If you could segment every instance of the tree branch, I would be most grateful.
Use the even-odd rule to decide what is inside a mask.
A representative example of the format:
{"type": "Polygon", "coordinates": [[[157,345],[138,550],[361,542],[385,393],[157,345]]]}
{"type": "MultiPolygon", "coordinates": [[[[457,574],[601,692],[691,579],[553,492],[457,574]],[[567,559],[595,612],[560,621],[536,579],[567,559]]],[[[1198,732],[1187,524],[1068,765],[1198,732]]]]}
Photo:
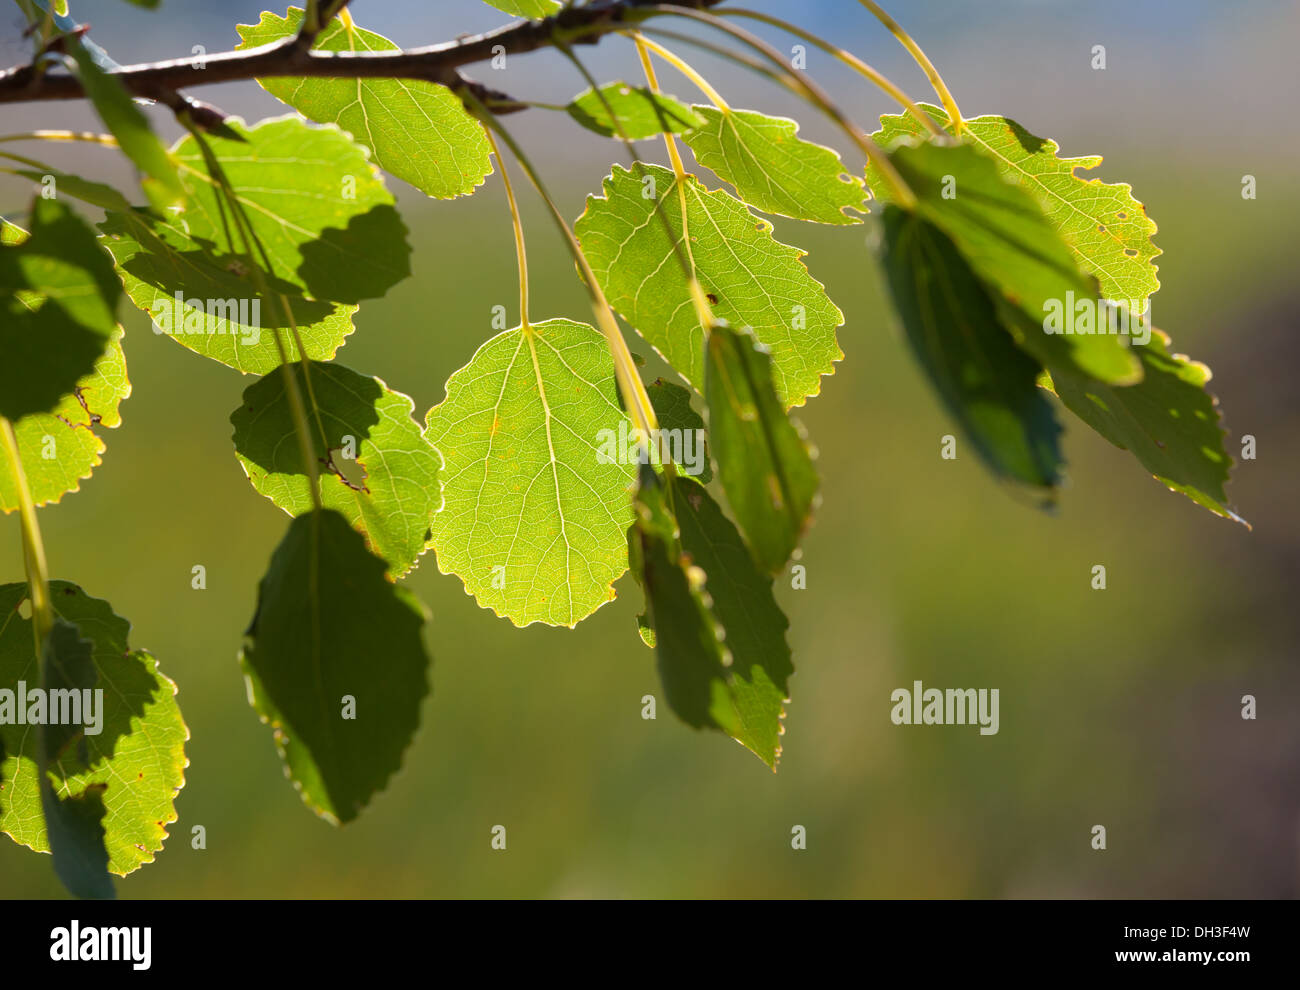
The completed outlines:
{"type": "MultiPolygon", "coordinates": [[[[557,37],[571,44],[594,43],[607,32],[635,25],[653,15],[652,11],[638,9],[649,5],[653,0],[595,0],[587,5],[566,7],[545,20],[517,22],[485,33],[414,49],[365,52],[328,52],[304,50],[297,35],[256,48],[125,66],[113,73],[132,95],[167,102],[174,101],[176,92],[188,87],[264,77],[373,78],[407,78],[455,86],[463,84],[458,68],[489,59],[498,53],[520,54],[555,45],[557,37]]],[[[77,99],[86,96],[79,80],[72,76],[39,71],[33,63],[0,71],[0,103],[77,99]]],[[[722,0],[667,0],[667,5],[688,8],[708,8],[722,0]]]]}

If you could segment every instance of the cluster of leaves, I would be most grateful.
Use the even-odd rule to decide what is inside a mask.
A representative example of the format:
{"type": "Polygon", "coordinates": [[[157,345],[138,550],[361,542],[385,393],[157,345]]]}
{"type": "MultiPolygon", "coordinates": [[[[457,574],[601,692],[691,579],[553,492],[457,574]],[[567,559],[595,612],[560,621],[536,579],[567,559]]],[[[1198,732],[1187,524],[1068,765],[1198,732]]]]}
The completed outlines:
{"type": "MultiPolygon", "coordinates": [[[[97,233],[61,200],[36,199],[28,233],[6,223],[0,255],[0,415],[12,422],[33,503],[56,502],[91,474],[129,388],[116,309],[122,293],[187,349],[255,378],[231,416],[235,452],[254,488],[292,518],[262,580],[240,660],[255,710],[272,729],[288,774],[310,808],[335,823],[354,818],[401,764],[431,682],[422,604],[400,583],[428,549],[480,604],[514,623],[573,627],[615,596],[615,582],[630,568],[646,599],[639,634],[654,649],[668,704],[687,724],[723,731],[775,769],[793,665],[773,585],[796,552],[819,497],[814,458],[792,410],[816,395],[840,358],[841,311],[764,215],[845,226],[878,212],[881,266],[909,344],[950,414],[992,472],[1050,497],[1062,475],[1060,405],[1134,456],[1159,480],[1223,516],[1229,463],[1205,367],[1172,352],[1163,333],[1133,347],[1117,335],[1045,335],[1044,306],[1066,297],[1144,306],[1156,288],[1154,226],[1128,188],[1079,177],[1100,158],[1070,158],[1002,116],[953,121],[938,106],[882,119],[874,139],[886,156],[856,175],[837,152],[799,138],[795,121],[726,106],[688,105],[656,89],[616,82],[583,91],[565,109],[594,133],[631,140],[670,134],[729,189],[643,161],[614,167],[573,228],[601,296],[690,386],[658,381],[644,391],[660,429],[708,432],[706,471],[693,478],[652,450],[633,458],[601,456],[599,437],[627,435],[633,422],[606,334],[572,318],[528,319],[488,340],[446,384],[446,398],[417,421],[413,401],[378,378],[335,362],[359,307],[409,275],[409,246],[383,171],[440,200],[472,194],[492,172],[489,137],[457,93],[429,81],[271,77],[260,84],[296,112],[249,126],[235,119],[164,149],[127,93],[79,41],[68,41],[88,97],[142,177],[148,206],[132,206],[119,191],[24,159],[15,171],[103,209],[97,233]],[[256,310],[230,308],[214,333],[210,300],[258,300],[256,310]]],[[[104,869],[125,874],[159,849],[184,765],[184,731],[171,686],[148,654],[127,649],[125,622],[71,584],[53,584],[54,621],[38,664],[23,585],[0,586],[0,688],[42,676],[111,688],[105,735],[97,739],[34,737],[0,726],[0,829],[37,850],[54,850],[60,873],[76,893],[104,894],[104,869]]],[[[341,16],[315,38],[322,51],[382,51],[397,45],[341,16]]],[[[295,8],[238,28],[243,49],[295,36],[304,12],[295,8]]],[[[0,462],[0,508],[22,507],[18,463],[0,462]]],[[[493,3],[525,18],[553,14],[556,0],[493,3]]]]}

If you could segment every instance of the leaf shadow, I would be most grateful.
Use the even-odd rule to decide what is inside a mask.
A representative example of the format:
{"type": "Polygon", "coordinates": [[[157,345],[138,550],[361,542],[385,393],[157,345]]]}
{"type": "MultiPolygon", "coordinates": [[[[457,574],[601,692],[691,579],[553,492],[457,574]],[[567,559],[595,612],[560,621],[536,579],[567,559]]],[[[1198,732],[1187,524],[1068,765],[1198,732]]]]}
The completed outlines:
{"type": "Polygon", "coordinates": [[[93,371],[96,362],[105,352],[106,338],[84,327],[55,299],[46,299],[36,311],[29,310],[11,296],[0,309],[0,354],[5,358],[0,364],[0,414],[15,422],[27,415],[53,411],[76,382],[93,371]],[[51,355],[57,355],[57,363],[51,368],[51,355]],[[43,370],[48,374],[34,373],[43,370]]]}
{"type": "Polygon", "coordinates": [[[317,239],[299,245],[302,261],[297,272],[311,298],[357,305],[363,299],[381,298],[395,285],[411,275],[410,262],[411,249],[406,240],[407,229],[393,206],[379,205],[362,214],[351,217],[345,228],[327,227],[317,239]]]}
{"type": "MultiPolygon", "coordinates": [[[[319,418],[311,416],[313,452],[319,466],[347,487],[367,495],[365,467],[358,454],[362,442],[370,437],[371,429],[381,423],[377,407],[385,394],[376,380],[326,362],[309,361],[307,377],[313,385],[309,393],[301,363],[295,362],[290,369],[301,395],[313,394],[317,399],[319,418]],[[347,460],[360,469],[360,480],[350,480],[335,455],[347,451],[347,460]]],[[[283,437],[293,434],[283,370],[277,369],[246,388],[240,408],[231,418],[235,429],[234,440],[236,452],[265,473],[307,475],[298,443],[282,443],[283,437]],[[277,428],[252,428],[255,421],[269,415],[277,428]]]]}
{"type": "Polygon", "coordinates": [[[51,582],[51,595],[55,613],[61,620],[76,625],[82,637],[90,640],[93,647],[91,658],[96,676],[93,688],[103,691],[102,724],[99,734],[89,735],[82,732],[60,734],[57,750],[51,753],[50,773],[74,789],[79,785],[72,779],[114,758],[122,742],[133,733],[133,725],[143,720],[149,707],[160,700],[170,683],[151,670],[147,652],[126,649],[129,623],[115,614],[107,604],[90,598],[79,586],[63,581],[51,582]],[[60,610],[61,603],[74,601],[78,596],[82,599],[73,606],[81,613],[87,603],[103,606],[102,613],[78,615],[76,619],[64,616],[60,610]]]}
{"type": "MultiPolygon", "coordinates": [[[[173,227],[141,210],[128,214],[110,213],[99,228],[113,240],[128,238],[138,249],[128,257],[117,259],[121,268],[169,300],[179,292],[184,299],[258,299],[257,281],[253,276],[254,263],[245,256],[227,251],[211,240],[179,234],[173,227]],[[182,249],[169,242],[183,235],[193,248],[182,249]]],[[[313,299],[304,294],[303,288],[256,265],[270,291],[286,297],[295,323],[300,327],[320,322],[334,312],[335,305],[327,299],[313,299]]],[[[264,300],[256,324],[264,329],[290,329],[290,323],[279,300],[264,300]]]]}
{"type": "Polygon", "coordinates": [[[1004,119],[1019,144],[1028,154],[1036,154],[1046,145],[1047,141],[1032,134],[1014,120],[1004,119]]]}

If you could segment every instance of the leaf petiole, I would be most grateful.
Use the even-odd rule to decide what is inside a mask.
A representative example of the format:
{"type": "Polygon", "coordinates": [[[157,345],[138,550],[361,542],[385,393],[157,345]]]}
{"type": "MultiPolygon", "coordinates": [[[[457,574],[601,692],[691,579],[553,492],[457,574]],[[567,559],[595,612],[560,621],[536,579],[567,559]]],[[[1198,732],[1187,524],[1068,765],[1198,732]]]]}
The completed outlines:
{"type": "Polygon", "coordinates": [[[44,129],[0,136],[0,142],[33,140],[78,141],[98,144],[109,147],[118,147],[118,141],[113,135],[85,131],[55,130],[44,129]]]}
{"type": "Polygon", "coordinates": [[[648,437],[653,435],[658,426],[654,411],[612,310],[578,241],[523,150],[495,116],[469,88],[463,86],[459,92],[470,108],[486,126],[496,131],[512,152],[532,184],[548,207],[582,274],[598,325],[610,348],[614,363],[617,382],[628,412],[632,416],[634,425],[648,437]]]}
{"type": "Polygon", "coordinates": [[[936,93],[939,97],[954,125],[955,133],[960,136],[964,123],[955,100],[934,65],[915,41],[898,23],[873,0],[859,0],[862,4],[891,32],[908,51],[925,73],[936,93]]]}
{"type": "Polygon", "coordinates": [[[526,334],[530,331],[529,308],[529,280],[526,248],[520,213],[508,170],[491,129],[485,129],[485,133],[493,154],[496,158],[499,166],[512,219],[519,273],[519,286],[521,327],[526,334]]]}
{"type": "MultiPolygon", "coordinates": [[[[250,264],[249,269],[259,293],[265,298],[279,297],[300,355],[304,380],[312,403],[323,446],[328,444],[310,381],[309,361],[287,298],[281,293],[272,293],[261,268],[254,259],[253,248],[255,244],[268,271],[272,270],[264,247],[253,230],[234,189],[200,129],[182,115],[178,115],[198,144],[213,180],[230,209],[250,264]]],[[[277,327],[272,335],[277,349],[296,434],[308,481],[314,508],[319,512],[323,507],[319,483],[319,470],[311,439],[305,408],[284,342],[277,327]]]]}
{"type": "Polygon", "coordinates": [[[648,48],[675,68],[695,85],[717,108],[725,113],[729,113],[731,109],[729,105],[713,87],[691,66],[673,52],[641,34],[634,35],[644,65],[646,60],[643,49],[648,48]]]}
{"type": "MultiPolygon", "coordinates": [[[[884,182],[889,186],[895,203],[903,209],[914,210],[918,199],[883,150],[872,141],[830,98],[804,71],[790,68],[782,55],[766,42],[714,15],[689,8],[655,4],[641,8],[643,11],[678,16],[711,26],[729,35],[759,54],[776,67],[795,93],[816,107],[834,121],[879,172],[884,182]]],[[[726,57],[731,55],[724,50],[718,50],[726,57]]]]}
{"type": "MultiPolygon", "coordinates": [[[[682,246],[685,253],[684,265],[693,307],[707,341],[714,318],[703,289],[699,282],[689,234],[688,215],[685,187],[686,175],[674,134],[666,130],[664,138],[675,175],[682,222],[682,246]]],[[[722,112],[727,113],[730,109],[712,87],[670,52],[639,33],[634,37],[649,89],[657,95],[660,91],[656,73],[649,52],[653,50],[695,81],[722,112]]]]}
{"type": "Polygon", "coordinates": [[[881,89],[902,106],[936,137],[946,137],[945,133],[930,116],[922,112],[911,98],[899,87],[884,75],[854,54],[792,23],[770,15],[741,8],[724,8],[718,9],[718,14],[750,18],[780,29],[820,49],[846,65],[881,89]]]}

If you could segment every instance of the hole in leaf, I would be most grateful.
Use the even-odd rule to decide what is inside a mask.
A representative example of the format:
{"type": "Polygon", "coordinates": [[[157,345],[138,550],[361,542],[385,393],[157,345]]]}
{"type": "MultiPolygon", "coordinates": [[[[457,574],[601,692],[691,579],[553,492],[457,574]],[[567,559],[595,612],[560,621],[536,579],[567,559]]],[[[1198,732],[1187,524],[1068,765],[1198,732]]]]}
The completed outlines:
{"type": "Polygon", "coordinates": [[[348,459],[341,456],[338,451],[332,451],[329,466],[342,483],[354,490],[368,494],[369,490],[365,482],[367,475],[364,465],[360,461],[348,459]]]}

